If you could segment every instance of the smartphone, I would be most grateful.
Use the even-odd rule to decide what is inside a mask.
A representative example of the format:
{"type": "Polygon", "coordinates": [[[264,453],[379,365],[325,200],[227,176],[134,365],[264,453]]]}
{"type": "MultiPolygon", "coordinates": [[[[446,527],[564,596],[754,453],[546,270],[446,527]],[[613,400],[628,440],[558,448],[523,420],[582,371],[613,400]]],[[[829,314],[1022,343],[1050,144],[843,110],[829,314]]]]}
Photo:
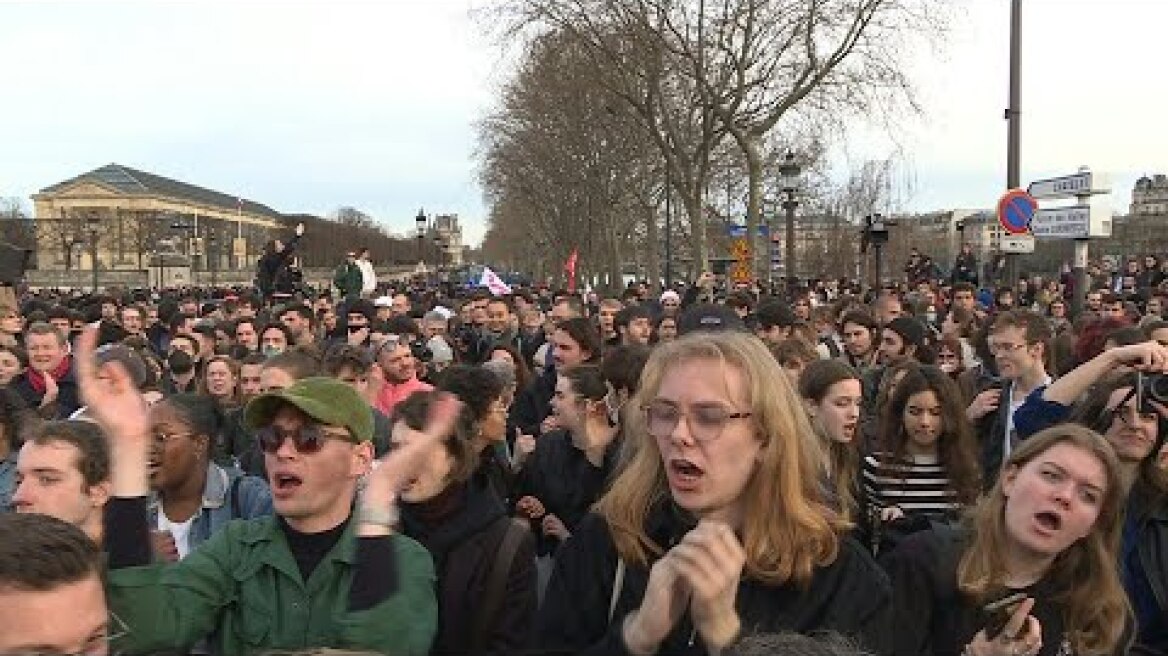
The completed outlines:
{"type": "Polygon", "coordinates": [[[982,607],[983,614],[986,618],[984,629],[987,640],[994,640],[1001,634],[1009,620],[1020,604],[1028,598],[1027,594],[1018,592],[989,603],[982,607]]]}

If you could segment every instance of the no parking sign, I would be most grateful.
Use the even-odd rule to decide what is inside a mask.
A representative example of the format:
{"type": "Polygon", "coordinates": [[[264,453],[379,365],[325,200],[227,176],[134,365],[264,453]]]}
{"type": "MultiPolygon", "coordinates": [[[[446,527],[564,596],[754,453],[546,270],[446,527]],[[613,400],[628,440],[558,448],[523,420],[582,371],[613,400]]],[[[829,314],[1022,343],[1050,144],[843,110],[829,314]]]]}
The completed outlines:
{"type": "Polygon", "coordinates": [[[1030,233],[1030,223],[1038,208],[1037,200],[1025,190],[1019,189],[1014,189],[1005,193],[998,202],[997,215],[1000,224],[1005,231],[1013,235],[1021,235],[1030,233]]]}

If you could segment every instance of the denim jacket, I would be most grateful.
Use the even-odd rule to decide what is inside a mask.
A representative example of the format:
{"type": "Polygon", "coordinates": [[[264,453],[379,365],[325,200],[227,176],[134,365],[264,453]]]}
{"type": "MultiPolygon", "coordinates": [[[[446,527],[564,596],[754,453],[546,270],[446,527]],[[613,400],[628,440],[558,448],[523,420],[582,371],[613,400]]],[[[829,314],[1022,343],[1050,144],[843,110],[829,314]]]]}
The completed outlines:
{"type": "Polygon", "coordinates": [[[14,494],[16,485],[15,480],[17,461],[17,451],[13,450],[7,457],[0,461],[0,512],[8,511],[12,509],[12,498],[14,494]]]}
{"type": "MultiPolygon", "coordinates": [[[[203,493],[202,507],[192,522],[189,538],[189,547],[193,550],[232,520],[272,516],[273,510],[270,489],[263,479],[243,474],[240,470],[221,466],[212,462],[207,464],[207,475],[203,493]]],[[[150,526],[156,526],[161,506],[161,500],[155,494],[150,503],[150,526]]]]}

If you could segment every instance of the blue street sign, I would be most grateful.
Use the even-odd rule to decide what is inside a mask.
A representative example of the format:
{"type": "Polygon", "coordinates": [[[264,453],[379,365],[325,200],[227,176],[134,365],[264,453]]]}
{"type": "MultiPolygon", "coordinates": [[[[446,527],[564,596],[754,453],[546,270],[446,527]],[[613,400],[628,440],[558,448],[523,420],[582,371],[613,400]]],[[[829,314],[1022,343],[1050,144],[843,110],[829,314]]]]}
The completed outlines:
{"type": "MultiPolygon", "coordinates": [[[[742,225],[731,225],[727,227],[727,235],[732,238],[740,238],[746,236],[746,226],[742,225]]],[[[769,235],[769,226],[763,224],[758,226],[758,236],[764,238],[769,235]]]]}

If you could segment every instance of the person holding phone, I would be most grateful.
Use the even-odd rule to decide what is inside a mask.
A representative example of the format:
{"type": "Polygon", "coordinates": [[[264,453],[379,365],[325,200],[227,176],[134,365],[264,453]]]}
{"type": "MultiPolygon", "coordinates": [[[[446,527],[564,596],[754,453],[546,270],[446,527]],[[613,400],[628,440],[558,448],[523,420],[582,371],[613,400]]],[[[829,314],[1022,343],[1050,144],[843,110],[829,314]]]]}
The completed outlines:
{"type": "Polygon", "coordinates": [[[1131,635],[1130,610],[1115,563],[1122,521],[1123,489],[1121,467],[1114,450],[1098,434],[1082,426],[1063,424],[1033,435],[1012,452],[993,488],[970,512],[961,528],[937,527],[912,535],[881,560],[892,581],[896,655],[901,656],[1052,656],[1123,654],[1131,635]]]}

